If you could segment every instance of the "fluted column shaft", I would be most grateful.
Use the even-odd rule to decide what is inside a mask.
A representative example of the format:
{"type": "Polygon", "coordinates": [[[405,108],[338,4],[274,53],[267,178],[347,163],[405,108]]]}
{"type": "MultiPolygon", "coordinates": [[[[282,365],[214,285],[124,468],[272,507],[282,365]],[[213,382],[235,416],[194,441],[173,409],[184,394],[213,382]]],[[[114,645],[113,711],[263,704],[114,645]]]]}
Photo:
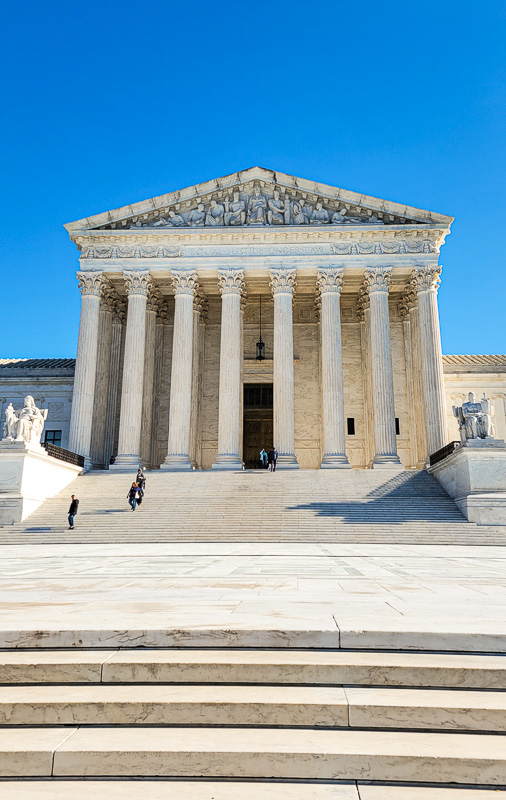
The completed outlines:
{"type": "Polygon", "coordinates": [[[107,469],[110,464],[110,459],[113,454],[114,448],[114,438],[117,415],[118,402],[120,401],[119,381],[122,331],[125,314],[122,304],[117,303],[113,310],[112,317],[111,343],[110,354],[110,371],[108,389],[107,407],[104,450],[104,464],[107,469]]]}
{"type": "Polygon", "coordinates": [[[372,464],[373,468],[390,467],[401,464],[397,452],[395,424],[395,408],[388,300],[388,290],[391,270],[387,268],[378,268],[365,271],[365,282],[369,293],[371,334],[370,339],[374,412],[375,454],[372,464]]]}
{"type": "Polygon", "coordinates": [[[125,342],[118,450],[113,469],[124,470],[137,468],[140,463],[140,457],[145,349],[147,297],[151,289],[151,278],[149,272],[125,272],[124,276],[128,297],[128,303],[125,342]]]}
{"type": "Polygon", "coordinates": [[[441,267],[426,266],[415,269],[412,274],[412,282],[418,295],[420,341],[422,360],[423,391],[425,406],[426,430],[428,456],[437,451],[448,443],[448,430],[446,410],[441,341],[437,297],[437,291],[440,281],[441,267]]]}
{"type": "Polygon", "coordinates": [[[171,382],[168,445],[168,454],[161,468],[168,470],[192,470],[190,455],[190,437],[192,398],[193,338],[194,317],[193,313],[194,297],[196,286],[196,271],[175,271],[171,274],[175,295],[175,304],[171,382]]]}
{"type": "Polygon", "coordinates": [[[274,320],[273,413],[274,445],[278,451],[278,468],[298,468],[295,452],[294,413],[294,376],[293,353],[293,321],[292,304],[296,273],[296,269],[271,269],[271,287],[274,299],[274,320]]]}
{"type": "Polygon", "coordinates": [[[161,298],[157,290],[156,290],[147,297],[146,318],[145,351],[143,388],[143,403],[141,433],[141,458],[143,466],[152,466],[151,459],[151,439],[153,416],[153,406],[155,401],[154,392],[155,348],[157,305],[161,298]]]}
{"type": "Polygon", "coordinates": [[[240,453],[241,425],[241,364],[243,359],[241,325],[241,297],[244,291],[244,275],[243,270],[218,270],[219,287],[222,299],[220,354],[219,399],[218,453],[213,469],[242,469],[242,461],[240,453]]]}
{"type": "Polygon", "coordinates": [[[317,280],[317,287],[320,303],[321,374],[322,383],[323,458],[320,468],[350,468],[345,451],[346,446],[345,433],[344,401],[340,301],[342,283],[343,269],[319,269],[317,280]]]}
{"type": "Polygon", "coordinates": [[[105,445],[107,414],[108,392],[110,373],[113,303],[114,293],[107,287],[103,289],[99,319],[99,333],[97,353],[97,368],[96,373],[91,454],[92,461],[94,468],[105,468],[105,445]]]}
{"type": "Polygon", "coordinates": [[[91,444],[97,359],[100,306],[100,299],[103,282],[102,273],[77,272],[77,276],[82,298],[79,334],[74,381],[72,407],[69,437],[69,450],[83,456],[85,460],[85,469],[89,469],[91,465],[91,444]]]}

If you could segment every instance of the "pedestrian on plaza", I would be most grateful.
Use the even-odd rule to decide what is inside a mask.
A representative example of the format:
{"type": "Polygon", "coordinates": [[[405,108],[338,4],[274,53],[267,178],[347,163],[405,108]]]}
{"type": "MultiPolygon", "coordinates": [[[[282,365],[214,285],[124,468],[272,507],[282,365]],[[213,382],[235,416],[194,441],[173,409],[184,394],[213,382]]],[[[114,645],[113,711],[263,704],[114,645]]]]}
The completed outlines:
{"type": "Polygon", "coordinates": [[[260,459],[262,467],[262,468],[266,469],[268,465],[268,457],[267,453],[263,447],[260,453],[260,459]]]}
{"type": "Polygon", "coordinates": [[[133,482],[131,487],[128,493],[127,498],[133,512],[136,508],[136,504],[139,497],[139,488],[137,483],[133,482]]]}
{"type": "Polygon", "coordinates": [[[74,519],[77,513],[79,504],[79,500],[74,496],[76,495],[71,495],[71,503],[69,508],[68,515],[69,529],[72,530],[74,529],[74,519]]]}
{"type": "Polygon", "coordinates": [[[278,451],[273,447],[273,449],[269,451],[268,456],[269,467],[271,472],[274,472],[276,469],[276,464],[278,455],[278,451]]]}

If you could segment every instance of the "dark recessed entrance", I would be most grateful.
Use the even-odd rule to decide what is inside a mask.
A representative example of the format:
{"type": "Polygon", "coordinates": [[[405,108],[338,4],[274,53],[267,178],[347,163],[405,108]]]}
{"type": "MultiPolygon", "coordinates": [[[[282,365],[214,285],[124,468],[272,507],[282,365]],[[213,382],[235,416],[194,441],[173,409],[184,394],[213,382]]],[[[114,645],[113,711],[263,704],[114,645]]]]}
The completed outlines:
{"type": "Polygon", "coordinates": [[[261,466],[259,454],[263,446],[268,453],[273,446],[273,385],[268,383],[260,384],[244,384],[244,396],[243,400],[244,410],[243,445],[243,460],[247,469],[259,469],[261,466]]]}

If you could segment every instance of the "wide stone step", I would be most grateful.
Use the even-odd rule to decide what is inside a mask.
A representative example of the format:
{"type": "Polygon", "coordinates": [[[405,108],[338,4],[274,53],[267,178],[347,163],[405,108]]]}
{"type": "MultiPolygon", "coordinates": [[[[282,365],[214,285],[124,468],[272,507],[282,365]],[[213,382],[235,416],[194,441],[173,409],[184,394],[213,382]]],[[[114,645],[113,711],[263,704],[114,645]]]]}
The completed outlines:
{"type": "Polygon", "coordinates": [[[172,649],[144,650],[48,650],[28,651],[20,650],[0,651],[0,684],[89,683],[149,684],[154,683],[184,684],[193,683],[335,685],[400,686],[506,690],[506,656],[500,655],[384,652],[320,650],[253,650],[228,648],[196,650],[172,649]]]}
{"type": "Polygon", "coordinates": [[[296,726],[373,728],[436,729],[506,732],[506,692],[462,690],[287,686],[223,685],[121,685],[0,687],[0,725],[159,725],[296,726]]]}
{"type": "Polygon", "coordinates": [[[476,785],[506,785],[506,752],[504,736],[487,734],[299,729],[245,728],[207,728],[203,727],[143,728],[137,726],[113,728],[4,728],[0,730],[0,776],[53,777],[184,777],[271,778],[325,780],[411,781],[415,776],[418,782],[469,784],[476,785]]]}
{"type": "Polygon", "coordinates": [[[493,800],[506,797],[506,790],[494,788],[482,789],[456,787],[418,786],[373,785],[353,782],[316,784],[307,782],[269,781],[193,781],[184,779],[172,780],[123,780],[117,781],[109,779],[80,781],[64,780],[6,780],[1,783],[2,800],[91,800],[137,800],[141,792],[144,800],[236,800],[240,797],[244,800],[493,800]]]}

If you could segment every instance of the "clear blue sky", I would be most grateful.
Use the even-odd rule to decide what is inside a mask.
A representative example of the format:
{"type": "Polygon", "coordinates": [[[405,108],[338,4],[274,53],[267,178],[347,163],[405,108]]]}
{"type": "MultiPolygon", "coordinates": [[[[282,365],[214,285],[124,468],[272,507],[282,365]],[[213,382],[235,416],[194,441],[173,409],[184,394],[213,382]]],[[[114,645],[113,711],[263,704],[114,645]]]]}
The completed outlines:
{"type": "Polygon", "coordinates": [[[85,3],[29,1],[2,5],[2,158],[1,227],[0,357],[75,356],[80,306],[75,277],[78,253],[62,227],[64,223],[245,168],[258,165],[455,216],[453,231],[441,253],[444,279],[439,295],[444,353],[506,353],[505,178],[506,173],[505,78],[506,5],[502,1],[426,0],[422,3],[305,1],[203,2],[89,0],[85,3]]]}

